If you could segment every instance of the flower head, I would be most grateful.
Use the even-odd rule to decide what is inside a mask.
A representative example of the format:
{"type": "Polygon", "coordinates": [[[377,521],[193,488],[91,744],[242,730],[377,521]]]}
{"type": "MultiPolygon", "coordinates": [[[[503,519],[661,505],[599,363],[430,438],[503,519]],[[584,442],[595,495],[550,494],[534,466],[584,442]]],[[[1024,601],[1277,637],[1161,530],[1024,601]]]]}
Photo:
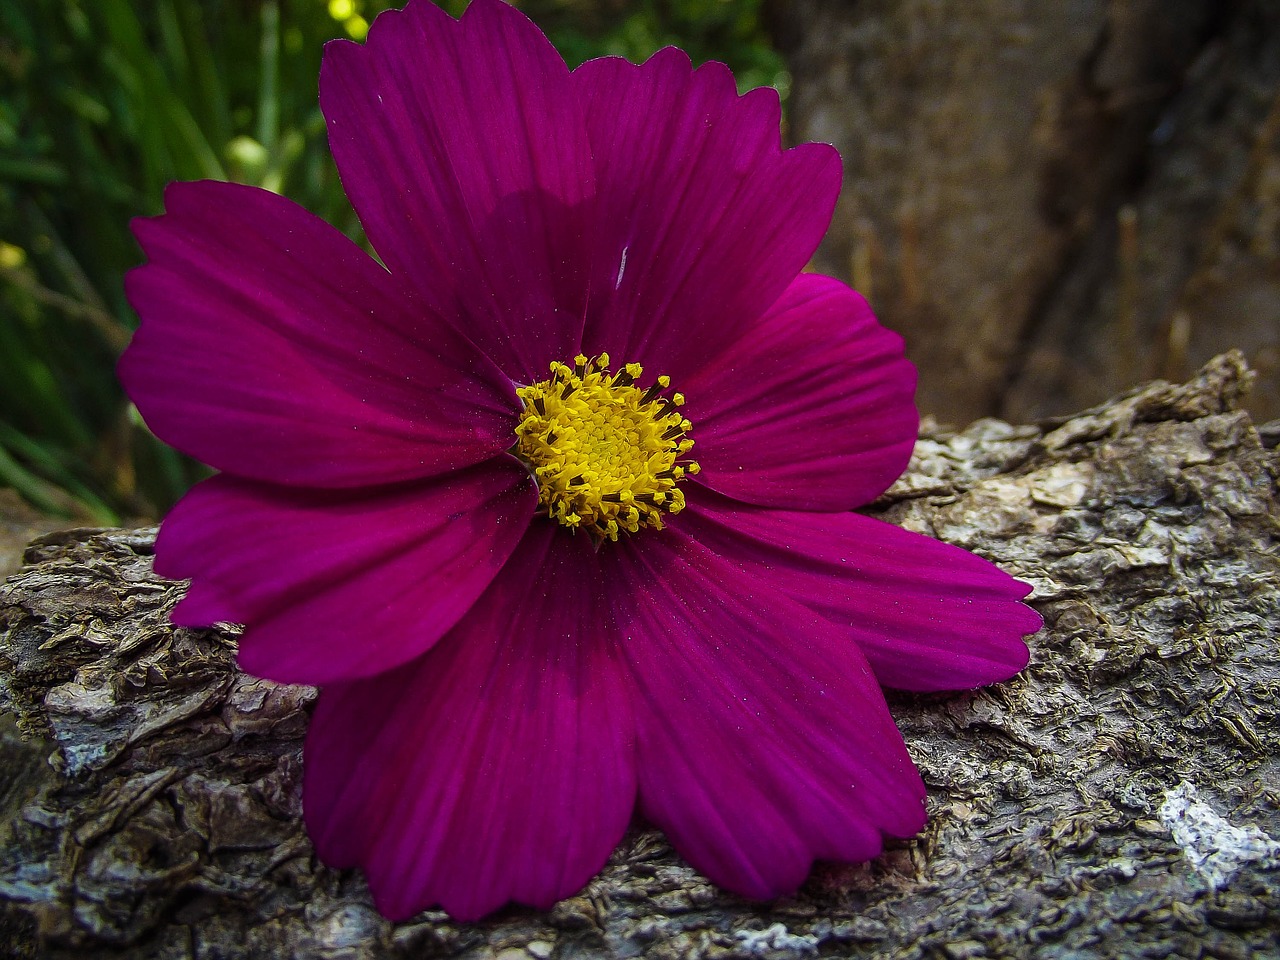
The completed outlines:
{"type": "Polygon", "coordinates": [[[500,0],[475,0],[460,21],[420,0],[377,18],[364,46],[341,40],[325,49],[320,95],[336,163],[381,264],[326,224],[275,194],[226,183],[173,184],[164,215],[135,225],[149,261],[126,280],[142,324],[120,367],[128,391],[157,435],[222,471],[195,488],[165,520],[157,544],[156,570],[193,583],[172,617],[183,626],[241,621],[240,664],[263,677],[323,686],[305,749],[304,816],[320,857],[336,867],[363,865],[380,909],[396,919],[436,903],[465,920],[514,901],[544,907],[580,888],[602,865],[637,809],[712,881],[751,897],[774,897],[801,884],[815,858],[863,860],[924,824],[924,788],[887,710],[879,684],[918,690],[963,689],[1008,678],[1027,662],[1021,637],[1040,626],[1020,584],[977,556],[849,511],[880,495],[904,468],[915,440],[914,370],[857,294],[833,279],[800,273],[828,225],[840,183],[839,157],[825,144],[780,148],[778,96],[769,89],[738,96],[728,69],[664,49],[643,65],[603,58],[571,71],[535,27],[500,0]]]}

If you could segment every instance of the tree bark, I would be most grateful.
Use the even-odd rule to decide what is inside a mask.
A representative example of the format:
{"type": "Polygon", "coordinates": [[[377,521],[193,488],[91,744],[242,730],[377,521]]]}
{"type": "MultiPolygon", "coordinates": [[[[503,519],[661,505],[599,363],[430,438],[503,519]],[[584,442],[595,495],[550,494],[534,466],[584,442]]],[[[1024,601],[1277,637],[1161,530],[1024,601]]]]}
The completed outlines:
{"type": "Polygon", "coordinates": [[[1032,601],[1046,618],[1027,671],[1004,685],[952,696],[891,696],[891,706],[929,788],[929,826],[866,865],[819,865],[798,895],[768,904],[744,902],[711,886],[676,856],[661,834],[638,823],[587,889],[546,912],[514,908],[480,924],[457,924],[435,911],[395,925],[376,915],[360,872],[330,870],[317,862],[300,821],[301,745],[315,691],[258,680],[236,671],[236,630],[177,630],[166,618],[184,588],[151,573],[153,530],[75,530],[38,538],[0,594],[0,699],[37,743],[7,750],[0,849],[0,953],[21,957],[249,958],[264,957],[730,958],[810,956],[944,958],[1268,957],[1280,949],[1280,795],[1280,660],[1274,635],[1280,618],[1277,424],[1258,431],[1238,406],[1249,376],[1238,353],[1217,358],[1187,385],[1151,384],[1079,415],[1028,427],[984,419],[957,433],[926,422],[910,469],[870,512],[981,553],[1036,586],[1032,601]]]}
{"type": "Polygon", "coordinates": [[[832,141],[845,159],[844,193],[816,265],[862,288],[886,323],[903,333],[922,370],[921,406],[949,423],[995,414],[1016,421],[1077,410],[1146,377],[1181,378],[1219,351],[1239,345],[1262,376],[1249,406],[1262,420],[1280,417],[1280,10],[1275,0],[1081,0],[1069,3],[1021,3],[993,0],[767,0],[778,41],[794,75],[789,105],[792,140],[832,141]]]}

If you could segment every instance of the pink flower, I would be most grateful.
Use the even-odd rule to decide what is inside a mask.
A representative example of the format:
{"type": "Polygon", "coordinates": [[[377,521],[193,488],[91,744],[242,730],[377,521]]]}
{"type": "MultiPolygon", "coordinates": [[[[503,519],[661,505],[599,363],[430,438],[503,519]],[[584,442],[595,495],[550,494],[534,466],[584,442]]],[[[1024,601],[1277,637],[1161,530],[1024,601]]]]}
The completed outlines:
{"type": "Polygon", "coordinates": [[[323,687],[306,745],[305,819],[321,859],[337,867],[363,866],[381,911],[398,919],[437,903],[459,919],[477,918],[512,900],[542,908],[578,890],[603,864],[637,809],[712,881],[752,898],[794,891],[817,857],[860,862],[923,826],[925,790],[887,710],[879,684],[921,691],[965,688],[1005,679],[1022,668],[1039,617],[1019,602],[1029,589],[974,555],[852,512],[884,491],[906,466],[917,428],[913,369],[858,295],[829,277],[799,274],[828,225],[840,183],[839,157],[825,144],[780,149],[778,96],[768,89],[738,97],[729,70],[665,49],[641,66],[606,58],[570,71],[535,26],[498,0],[475,0],[460,22],[419,0],[377,19],[364,46],[336,41],[325,50],[320,96],[342,180],[386,269],[325,223],[269,192],[223,183],[174,184],[166,193],[166,215],[135,225],[148,260],[126,283],[143,323],[120,366],[127,389],[158,436],[223,472],[195,488],[164,521],[155,569],[193,583],[172,617],[180,625],[244,622],[239,661],[257,675],[323,687]]]}

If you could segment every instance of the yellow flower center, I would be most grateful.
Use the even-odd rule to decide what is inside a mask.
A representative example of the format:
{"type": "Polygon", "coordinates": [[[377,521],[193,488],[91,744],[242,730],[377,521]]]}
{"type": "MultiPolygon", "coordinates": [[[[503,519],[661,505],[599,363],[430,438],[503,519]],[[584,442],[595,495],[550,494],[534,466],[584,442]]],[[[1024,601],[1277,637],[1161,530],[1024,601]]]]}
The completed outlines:
{"type": "Polygon", "coordinates": [[[686,503],[677,483],[701,470],[695,461],[677,462],[695,443],[687,435],[692,425],[678,410],[684,403],[683,394],[666,394],[671,379],[662,375],[646,390],[635,385],[643,368],[633,362],[611,375],[607,353],[595,358],[577,355],[574,367],[553,361],[550,378],[517,390],[524,407],[513,452],[529,466],[538,484],[540,504],[549,516],[572,530],[585,530],[597,543],[645,528],[663,529],[663,512],[678,513],[686,503]]]}

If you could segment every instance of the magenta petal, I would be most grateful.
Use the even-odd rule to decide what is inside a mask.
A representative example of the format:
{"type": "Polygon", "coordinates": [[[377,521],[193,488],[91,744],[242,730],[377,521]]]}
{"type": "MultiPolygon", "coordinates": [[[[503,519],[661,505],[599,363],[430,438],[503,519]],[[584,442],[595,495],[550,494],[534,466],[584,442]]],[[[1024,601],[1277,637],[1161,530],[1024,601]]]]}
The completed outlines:
{"type": "Polygon", "coordinates": [[[130,272],[125,286],[143,322],[120,363],[120,377],[149,425],[163,440],[224,471],[271,482],[338,487],[412,479],[479,462],[508,446],[519,403],[508,380],[457,333],[408,300],[403,290],[378,264],[336,230],[289,201],[263,190],[229,183],[175,183],[166,192],[166,215],[133,224],[150,262],[130,272]]]}
{"type": "Polygon", "coordinates": [[[750,897],[767,898],[793,891],[805,878],[815,857],[860,862],[880,852],[883,834],[911,836],[924,825],[924,789],[865,658],[842,630],[691,539],[675,524],[650,545],[625,546],[612,602],[635,689],[641,812],[666,832],[680,853],[717,884],[750,897]]]}
{"type": "Polygon", "coordinates": [[[577,353],[588,292],[592,245],[584,202],[595,193],[590,150],[566,65],[544,36],[523,15],[499,0],[475,0],[459,22],[426,0],[416,0],[401,11],[385,11],[373,24],[365,46],[337,40],[325,48],[319,91],[331,145],[345,187],[371,241],[389,268],[416,288],[424,301],[450,318],[514,380],[527,383],[546,376],[548,363],[577,353]]]}
{"type": "Polygon", "coordinates": [[[890,486],[907,466],[917,435],[918,415],[913,400],[917,372],[905,356],[901,337],[880,325],[861,296],[832,278],[809,274],[798,277],[773,307],[736,342],[713,356],[696,376],[681,386],[687,398],[686,414],[694,425],[695,446],[691,455],[702,465],[701,483],[743,502],[805,510],[846,510],[870,502],[890,486]]]}
{"type": "Polygon", "coordinates": [[[1023,637],[1041,628],[1041,617],[1021,601],[1032,588],[968,551],[856,513],[820,514],[747,508],[704,493],[690,497],[690,508],[679,517],[681,526],[690,536],[731,560],[743,578],[766,578],[773,587],[823,616],[861,648],[881,685],[917,691],[958,690],[1005,680],[1022,670],[1029,658],[1023,637]]]}
{"type": "Polygon", "coordinates": [[[622,362],[642,362],[652,375],[670,374],[679,388],[710,357],[715,356],[773,303],[807,262],[829,224],[840,185],[840,160],[831,146],[810,143],[782,152],[779,129],[780,111],[776,92],[766,87],[738,98],[731,74],[723,64],[709,63],[694,72],[685,53],[668,47],[640,67],[615,57],[587,62],[573,72],[596,162],[599,223],[591,304],[584,339],[587,353],[606,351],[622,362]]]}
{"type": "Polygon", "coordinates": [[[615,651],[601,631],[599,570],[588,540],[563,537],[551,523],[535,524],[488,591],[449,635],[418,661],[373,679],[331,686],[323,691],[306,742],[304,816],[320,857],[336,867],[364,866],[379,909],[391,919],[402,919],[438,903],[457,920],[471,921],[512,901],[543,908],[578,891],[602,866],[629,823],[636,791],[632,718],[615,651]]]}
{"type": "Polygon", "coordinates": [[[179,625],[200,626],[223,621],[248,624],[240,642],[239,663],[249,672],[287,682],[324,683],[370,675],[404,663],[427,650],[463,616],[501,568],[525,530],[537,502],[524,468],[504,457],[464,472],[389,490],[340,493],[275,489],[222,475],[203,482],[186,495],[163,523],[157,543],[156,572],[171,578],[194,578],[192,589],[172,615],[179,625]]]}

